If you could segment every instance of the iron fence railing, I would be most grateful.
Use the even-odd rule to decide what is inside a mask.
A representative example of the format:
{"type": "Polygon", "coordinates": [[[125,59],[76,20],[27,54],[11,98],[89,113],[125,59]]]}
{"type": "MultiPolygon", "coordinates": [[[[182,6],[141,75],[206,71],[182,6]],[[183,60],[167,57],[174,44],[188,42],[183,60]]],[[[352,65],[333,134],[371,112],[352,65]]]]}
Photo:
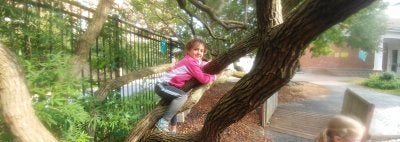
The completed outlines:
{"type": "MultiPolygon", "coordinates": [[[[90,50],[89,69],[89,73],[83,73],[83,78],[88,79],[82,83],[83,90],[83,94],[93,94],[100,85],[107,81],[141,69],[171,62],[172,58],[172,51],[174,47],[179,47],[179,44],[175,42],[168,37],[154,33],[142,28],[136,26],[120,19],[116,16],[110,16],[103,28],[95,43],[90,50]]],[[[2,35],[9,37],[11,45],[15,45],[15,47],[22,47],[19,49],[12,49],[16,52],[21,52],[26,56],[39,52],[42,54],[49,54],[55,50],[64,50],[68,53],[73,53],[77,46],[78,39],[88,25],[88,20],[92,17],[94,10],[71,1],[37,0],[4,0],[2,4],[1,8],[6,8],[6,6],[12,6],[19,11],[8,10],[11,13],[7,13],[8,9],[3,9],[5,12],[0,15],[2,19],[10,19],[12,24],[6,26],[0,28],[22,28],[24,32],[28,31],[35,34],[35,30],[43,30],[49,35],[44,35],[36,34],[32,36],[27,33],[20,34],[2,35]],[[23,12],[18,14],[24,16],[12,17],[14,12],[23,12]],[[14,24],[20,24],[23,26],[15,26],[14,24]],[[5,17],[6,14],[11,17],[5,17]]],[[[155,74],[138,80],[133,81],[112,92],[113,96],[118,95],[122,100],[131,98],[137,94],[141,94],[139,97],[145,101],[150,100],[154,100],[154,94],[151,87],[155,80],[159,75],[155,74]]],[[[140,107],[147,112],[153,108],[154,104],[144,103],[140,107]]]]}

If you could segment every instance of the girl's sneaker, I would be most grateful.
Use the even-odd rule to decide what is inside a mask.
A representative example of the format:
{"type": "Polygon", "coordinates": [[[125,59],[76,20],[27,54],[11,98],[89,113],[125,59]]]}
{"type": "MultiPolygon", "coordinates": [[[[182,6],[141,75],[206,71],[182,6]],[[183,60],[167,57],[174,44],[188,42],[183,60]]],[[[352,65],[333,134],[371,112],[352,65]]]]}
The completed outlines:
{"type": "Polygon", "coordinates": [[[156,128],[157,126],[158,130],[166,132],[170,132],[169,128],[168,130],[169,126],[169,122],[163,118],[162,118],[156,123],[156,128]]]}

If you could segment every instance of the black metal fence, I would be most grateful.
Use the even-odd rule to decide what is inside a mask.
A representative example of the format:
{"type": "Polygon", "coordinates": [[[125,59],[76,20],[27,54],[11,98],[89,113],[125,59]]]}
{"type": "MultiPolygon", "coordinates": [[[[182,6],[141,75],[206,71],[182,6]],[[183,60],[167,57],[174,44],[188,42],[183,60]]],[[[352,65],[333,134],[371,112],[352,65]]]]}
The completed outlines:
{"type": "MultiPolygon", "coordinates": [[[[2,11],[1,20],[10,20],[9,24],[4,24],[0,29],[15,28],[21,28],[21,31],[28,33],[6,35],[9,39],[9,45],[22,48],[11,49],[16,53],[20,53],[27,57],[33,54],[49,54],[56,50],[63,50],[68,53],[73,53],[77,46],[78,39],[83,32],[87,27],[88,21],[93,15],[94,10],[74,2],[47,0],[7,0],[2,2],[2,11]],[[36,34],[32,36],[35,32],[40,30],[49,34],[36,34]],[[9,6],[20,10],[5,9],[9,6]],[[3,17],[7,15],[10,17],[3,17]]],[[[141,69],[171,62],[173,47],[178,47],[178,43],[176,43],[169,38],[149,31],[124,21],[113,15],[109,17],[100,34],[90,52],[90,64],[89,73],[83,73],[83,78],[90,80],[88,81],[83,81],[82,89],[84,94],[93,94],[105,81],[116,78],[141,69]]],[[[117,95],[121,98],[131,98],[139,93],[142,101],[154,100],[154,94],[151,87],[158,75],[152,75],[141,79],[133,81],[112,92],[113,96],[117,95]]],[[[153,104],[144,103],[141,107],[146,112],[153,108],[153,104]]]]}

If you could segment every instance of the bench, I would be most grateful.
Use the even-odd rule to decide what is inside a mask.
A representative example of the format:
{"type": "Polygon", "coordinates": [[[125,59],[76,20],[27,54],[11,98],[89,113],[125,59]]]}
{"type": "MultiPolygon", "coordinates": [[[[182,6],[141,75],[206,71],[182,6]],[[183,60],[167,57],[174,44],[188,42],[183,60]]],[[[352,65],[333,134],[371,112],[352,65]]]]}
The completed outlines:
{"type": "Polygon", "coordinates": [[[342,107],[341,114],[348,116],[354,117],[358,119],[363,123],[366,128],[366,131],[363,137],[362,136],[362,141],[366,141],[370,138],[369,131],[370,126],[373,114],[375,107],[375,105],[369,102],[353,91],[349,89],[346,89],[345,94],[343,99],[343,103],[342,107]]]}

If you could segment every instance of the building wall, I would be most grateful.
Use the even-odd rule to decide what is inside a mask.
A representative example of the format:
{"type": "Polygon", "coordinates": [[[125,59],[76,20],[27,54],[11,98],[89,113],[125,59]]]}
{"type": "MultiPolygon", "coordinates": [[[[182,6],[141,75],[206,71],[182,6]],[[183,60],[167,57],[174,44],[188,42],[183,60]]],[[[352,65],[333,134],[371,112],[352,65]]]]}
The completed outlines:
{"type": "MultiPolygon", "coordinates": [[[[366,75],[373,71],[374,67],[375,53],[369,53],[365,61],[363,61],[358,57],[359,53],[359,49],[344,48],[330,47],[333,51],[330,55],[326,56],[312,58],[311,56],[312,54],[307,50],[306,54],[300,58],[300,63],[301,67],[304,71],[311,70],[323,70],[333,72],[353,72],[357,73],[364,72],[366,75]]],[[[383,67],[375,67],[378,73],[381,69],[384,71],[391,71],[391,66],[394,59],[391,57],[394,50],[398,50],[398,57],[397,64],[398,62],[397,74],[400,74],[400,19],[389,19],[388,24],[388,28],[386,32],[382,37],[382,44],[379,48],[382,50],[381,57],[379,53],[377,57],[382,59],[376,59],[376,62],[382,62],[375,64],[383,67]]]]}
{"type": "Polygon", "coordinates": [[[386,67],[390,66],[388,64],[389,57],[388,59],[388,48],[384,42],[383,50],[382,48],[383,54],[383,64],[382,62],[383,69],[382,67],[383,71],[388,71],[388,68],[386,67]]]}
{"type": "Polygon", "coordinates": [[[400,39],[397,39],[385,38],[384,41],[383,49],[384,53],[383,59],[384,59],[383,66],[384,71],[389,71],[394,72],[400,75],[400,56],[399,58],[400,50],[400,39]],[[395,57],[393,57],[393,53],[394,53],[397,52],[397,56],[395,57]],[[392,69],[392,65],[395,65],[395,70],[392,69]],[[397,58],[397,61],[393,61],[396,60],[397,58]]]}
{"type": "Polygon", "coordinates": [[[352,73],[365,75],[370,73],[373,69],[374,65],[374,53],[367,53],[366,60],[364,61],[359,58],[359,49],[347,48],[338,48],[332,45],[331,49],[333,50],[330,55],[317,57],[312,57],[312,53],[308,49],[305,55],[300,58],[300,63],[301,69],[306,70],[321,70],[333,72],[337,74],[342,74],[346,72],[346,74],[352,74],[352,73]]]}

